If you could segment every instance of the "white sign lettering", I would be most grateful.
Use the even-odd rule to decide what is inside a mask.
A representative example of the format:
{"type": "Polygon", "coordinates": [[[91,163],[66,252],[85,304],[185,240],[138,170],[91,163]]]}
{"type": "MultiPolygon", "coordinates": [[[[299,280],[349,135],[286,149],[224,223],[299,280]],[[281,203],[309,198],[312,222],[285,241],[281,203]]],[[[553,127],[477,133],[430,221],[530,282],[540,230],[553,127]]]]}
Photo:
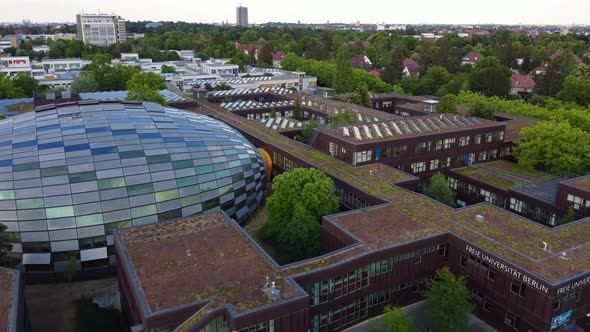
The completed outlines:
{"type": "Polygon", "coordinates": [[[488,263],[489,265],[510,275],[514,278],[520,280],[524,283],[529,285],[545,293],[548,293],[549,287],[536,280],[529,276],[525,273],[505,264],[486,254],[466,244],[466,250],[471,254],[482,260],[484,262],[488,263]]]}
{"type": "Polygon", "coordinates": [[[582,279],[565,286],[558,289],[557,292],[558,295],[562,293],[565,293],[569,291],[586,285],[586,284],[590,284],[590,277],[585,277],[587,278],[582,279]]]}

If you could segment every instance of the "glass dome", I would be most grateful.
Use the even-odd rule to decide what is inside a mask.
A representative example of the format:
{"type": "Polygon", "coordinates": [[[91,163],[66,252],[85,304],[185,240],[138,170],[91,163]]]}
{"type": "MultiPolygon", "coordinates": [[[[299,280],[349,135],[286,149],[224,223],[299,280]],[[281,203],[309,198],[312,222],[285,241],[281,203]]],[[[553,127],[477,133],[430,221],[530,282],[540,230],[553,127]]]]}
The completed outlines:
{"type": "Polygon", "coordinates": [[[4,235],[13,245],[11,256],[21,260],[26,265],[48,265],[67,261],[72,254],[78,254],[82,262],[108,258],[107,245],[112,244],[111,234],[114,230],[154,223],[220,209],[239,222],[245,220],[257,207],[262,200],[266,172],[264,160],[256,148],[234,129],[223,123],[206,116],[150,103],[116,103],[80,102],[76,104],[50,106],[0,121],[0,222],[8,227],[4,235]]]}

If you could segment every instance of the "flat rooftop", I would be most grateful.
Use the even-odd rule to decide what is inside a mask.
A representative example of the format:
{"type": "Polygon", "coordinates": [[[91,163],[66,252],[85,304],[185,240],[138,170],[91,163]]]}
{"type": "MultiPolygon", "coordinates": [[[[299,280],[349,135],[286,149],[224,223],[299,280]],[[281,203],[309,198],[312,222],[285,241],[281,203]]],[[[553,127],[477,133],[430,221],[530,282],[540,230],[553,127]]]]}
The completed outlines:
{"type": "Polygon", "coordinates": [[[387,141],[396,140],[414,137],[427,136],[435,134],[459,132],[471,129],[499,127],[497,128],[504,128],[503,124],[488,120],[458,115],[445,115],[428,115],[387,121],[345,126],[339,128],[327,129],[322,131],[330,135],[352,143],[359,144],[370,142],[387,141]]]}
{"type": "Polygon", "coordinates": [[[505,119],[506,127],[505,136],[504,140],[508,142],[520,138],[520,132],[523,128],[533,126],[543,121],[538,119],[523,116],[506,113],[495,113],[496,116],[501,119],[505,119]]]}
{"type": "Polygon", "coordinates": [[[453,172],[478,181],[486,183],[505,190],[511,189],[528,184],[545,180],[550,176],[548,173],[532,170],[511,162],[502,160],[495,161],[452,169],[451,172],[453,172]]]}
{"type": "MultiPolygon", "coordinates": [[[[376,208],[374,212],[362,212],[358,211],[334,216],[343,228],[351,226],[361,213],[374,213],[375,218],[367,218],[363,228],[358,231],[360,239],[376,248],[382,245],[393,245],[395,241],[407,241],[431,234],[450,232],[482,247],[518,266],[544,277],[547,281],[555,283],[568,277],[588,272],[590,267],[590,219],[582,220],[559,227],[551,229],[490,204],[479,204],[461,209],[453,209],[419,194],[394,186],[378,177],[366,176],[367,171],[356,174],[355,167],[337,160],[279,134],[265,129],[263,124],[245,119],[208,103],[202,103],[202,107],[194,109],[195,112],[212,116],[225,122],[256,138],[285,150],[297,157],[304,159],[312,166],[325,172],[390,203],[376,208]],[[405,235],[386,235],[395,237],[383,242],[378,238],[384,236],[383,223],[394,222],[393,229],[405,231],[405,235]],[[551,253],[544,250],[541,241],[547,242],[552,249],[551,253]],[[476,214],[485,216],[485,222],[474,222],[476,214]],[[559,257],[561,252],[565,252],[572,259],[563,259],[559,257]],[[346,224],[346,215],[350,215],[350,224],[346,224]],[[388,216],[397,216],[394,220],[388,216]]],[[[364,251],[358,247],[353,250],[338,254],[329,260],[308,262],[301,265],[311,269],[349,257],[364,251]]]]}
{"type": "Polygon", "coordinates": [[[0,268],[0,332],[9,331],[12,314],[14,295],[17,290],[15,289],[17,280],[17,275],[15,271],[7,270],[9,269],[0,268]]]}
{"type": "Polygon", "coordinates": [[[214,307],[230,303],[237,312],[250,310],[260,306],[283,301],[301,295],[284,276],[278,271],[244,232],[232,221],[221,212],[215,212],[171,222],[140,227],[121,231],[119,235],[131,264],[130,268],[136,275],[150,310],[154,312],[202,300],[209,300],[214,307]],[[267,276],[276,281],[282,297],[272,302],[261,289],[267,276]]]}
{"type": "Polygon", "coordinates": [[[586,191],[590,192],[590,175],[586,175],[588,176],[584,176],[565,181],[561,182],[566,185],[586,191]]]}

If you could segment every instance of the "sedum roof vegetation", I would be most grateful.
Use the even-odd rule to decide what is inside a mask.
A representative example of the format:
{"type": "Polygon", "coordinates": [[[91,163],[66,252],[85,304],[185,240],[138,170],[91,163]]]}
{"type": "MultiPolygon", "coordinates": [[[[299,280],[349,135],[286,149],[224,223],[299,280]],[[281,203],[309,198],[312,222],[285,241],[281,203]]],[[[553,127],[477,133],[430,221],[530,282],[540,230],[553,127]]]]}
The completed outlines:
{"type": "Polygon", "coordinates": [[[511,162],[503,160],[498,160],[482,164],[478,164],[477,167],[469,166],[454,169],[451,171],[472,179],[492,185],[505,190],[514,188],[527,183],[542,180],[550,175],[541,171],[532,170],[511,162]]]}
{"type": "Polygon", "coordinates": [[[13,294],[16,280],[16,276],[14,272],[9,270],[0,268],[0,332],[8,331],[12,305],[13,298],[13,294]]]}
{"type": "MultiPolygon", "coordinates": [[[[263,125],[224,111],[212,104],[204,103],[193,111],[210,115],[223,121],[249,135],[285,150],[330,175],[342,179],[350,184],[391,203],[366,210],[353,212],[327,218],[339,224],[361,238],[363,245],[346,252],[340,252],[320,260],[302,263],[296,268],[291,267],[292,272],[305,271],[350,257],[363,251],[403,242],[438,233],[450,232],[482,247],[503,258],[544,278],[549,282],[556,283],[565,278],[590,270],[590,222],[586,220],[551,229],[487,203],[475,205],[461,209],[454,209],[416,193],[401,188],[377,176],[362,175],[362,168],[355,167],[330,157],[279,134],[265,129],[263,125]],[[565,260],[558,258],[563,251],[575,258],[565,260]],[[548,242],[553,252],[544,251],[542,241],[548,242]],[[474,222],[475,214],[484,216],[485,222],[474,222]],[[388,228],[395,229],[396,233],[383,231],[388,228]]],[[[517,169],[519,176],[533,181],[543,174],[517,169]]],[[[508,164],[498,163],[491,167],[503,168],[508,164]]],[[[401,175],[397,182],[404,181],[401,175]]],[[[411,179],[412,175],[407,175],[406,180],[411,179]]]]}
{"type": "Polygon", "coordinates": [[[590,191],[590,175],[586,176],[577,178],[563,182],[565,184],[571,187],[577,188],[586,191],[590,191]]]}
{"type": "Polygon", "coordinates": [[[220,212],[216,212],[171,222],[129,229],[120,232],[120,238],[125,247],[133,269],[138,279],[151,312],[155,312],[206,299],[213,308],[230,303],[237,312],[250,310],[260,306],[286,300],[301,295],[284,276],[241,231],[238,226],[220,212]],[[281,291],[281,299],[272,302],[261,290],[267,276],[277,281],[277,286],[281,291]]]}

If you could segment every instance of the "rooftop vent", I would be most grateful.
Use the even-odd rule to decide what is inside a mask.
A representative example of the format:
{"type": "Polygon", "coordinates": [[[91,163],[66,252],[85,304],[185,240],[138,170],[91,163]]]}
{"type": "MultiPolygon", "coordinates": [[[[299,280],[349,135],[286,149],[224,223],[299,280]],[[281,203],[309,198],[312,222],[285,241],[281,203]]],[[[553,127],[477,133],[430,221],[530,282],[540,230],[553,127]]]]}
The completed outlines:
{"type": "Polygon", "coordinates": [[[485,217],[482,215],[478,215],[480,214],[476,215],[475,216],[475,221],[479,222],[483,222],[485,221],[485,217]]]}
{"type": "Polygon", "coordinates": [[[275,281],[273,281],[269,283],[269,278],[267,275],[266,280],[264,286],[262,287],[262,291],[267,295],[269,299],[274,300],[276,300],[280,298],[280,291],[277,287],[276,289],[276,285],[275,281]]]}
{"type": "Polygon", "coordinates": [[[561,252],[560,256],[558,256],[562,259],[567,260],[570,258],[568,257],[566,252],[561,252]]]}
{"type": "Polygon", "coordinates": [[[548,245],[548,243],[543,241],[542,243],[543,245],[543,250],[549,252],[551,252],[551,248],[548,245]]]}

